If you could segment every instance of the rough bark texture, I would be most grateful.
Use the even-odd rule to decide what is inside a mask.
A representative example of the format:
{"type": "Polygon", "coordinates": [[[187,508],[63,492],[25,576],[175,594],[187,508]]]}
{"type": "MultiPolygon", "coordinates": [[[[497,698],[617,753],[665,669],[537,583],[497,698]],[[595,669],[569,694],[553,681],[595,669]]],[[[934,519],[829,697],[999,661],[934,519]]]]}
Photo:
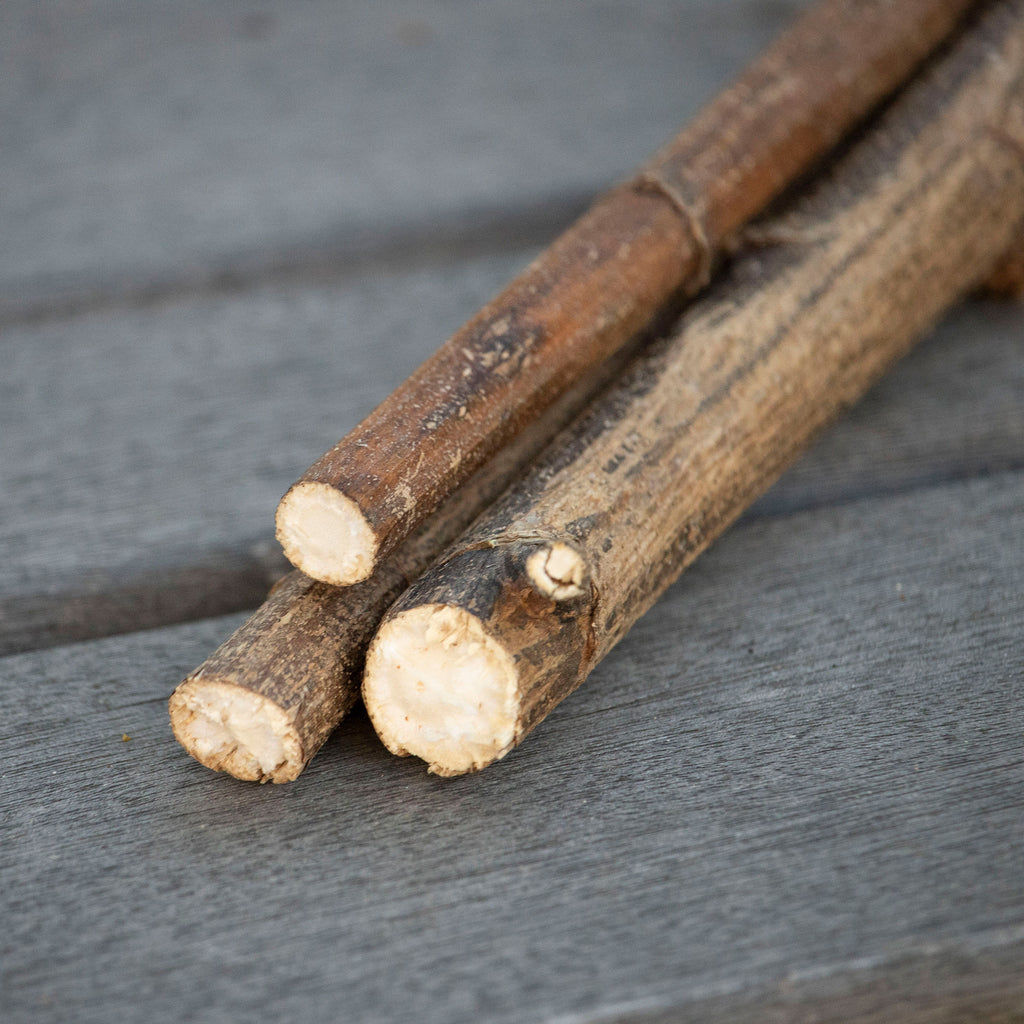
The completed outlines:
{"type": "MultiPolygon", "coordinates": [[[[824,154],[893,89],[951,32],[971,3],[958,0],[826,0],[803,16],[631,181],[602,198],[517,279],[459,331],[347,437],[317,461],[295,485],[320,484],[350,498],[361,519],[356,534],[370,537],[370,550],[345,567],[316,566],[317,577],[335,583],[355,583],[380,559],[586,368],[598,362],[706,282],[714,255],[730,235],[824,154]]],[[[313,571],[302,547],[309,544],[295,518],[294,488],[282,499],[277,532],[289,558],[300,568],[313,571]]]]}
{"type": "Polygon", "coordinates": [[[511,444],[500,452],[361,584],[343,589],[316,581],[296,569],[277,583],[262,606],[219,648],[181,683],[170,699],[170,717],[175,736],[191,755],[208,767],[251,781],[293,782],[357,700],[366,648],[387,607],[500,493],[597,392],[606,387],[645,339],[642,335],[605,364],[590,371],[511,444]]]}
{"type": "MultiPolygon", "coordinates": [[[[363,695],[379,733],[392,750],[418,752],[402,733],[402,709],[383,706],[380,682],[391,669],[387,641],[404,616],[452,607],[466,611],[515,662],[519,691],[513,742],[518,742],[589,673],[677,576],[788,464],[822,427],[865,391],[953,301],[985,278],[1019,233],[1024,206],[1024,0],[996,4],[880,121],[813,192],[748,235],[753,251],[740,257],[729,276],[685,318],[680,331],[639,358],[633,370],[552,448],[550,457],[481,519],[458,545],[394,606],[371,648],[363,695]],[[581,597],[556,602],[538,592],[527,569],[533,557],[559,543],[577,551],[590,581],[581,597]]],[[[436,762],[431,769],[447,775],[463,769],[436,762]]],[[[444,675],[426,683],[445,691],[444,675]]]]}

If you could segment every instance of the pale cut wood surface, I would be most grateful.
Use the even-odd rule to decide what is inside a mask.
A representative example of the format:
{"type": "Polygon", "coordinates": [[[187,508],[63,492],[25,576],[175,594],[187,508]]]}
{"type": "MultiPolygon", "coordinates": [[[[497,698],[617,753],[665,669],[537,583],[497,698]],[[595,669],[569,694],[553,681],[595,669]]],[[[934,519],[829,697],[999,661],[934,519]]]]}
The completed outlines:
{"type": "Polygon", "coordinates": [[[272,536],[276,503],[309,456],[366,414],[436,343],[529,257],[515,252],[482,260],[403,273],[364,274],[342,286],[265,287],[241,294],[191,298],[150,309],[117,311],[6,329],[0,343],[6,358],[0,389],[0,423],[4,455],[0,470],[0,552],[6,560],[0,591],[2,648],[18,636],[23,646],[96,635],[106,617],[117,630],[147,625],[256,606],[273,575],[288,568],[272,536]]]}
{"type": "Polygon", "coordinates": [[[386,610],[402,591],[512,483],[536,460],[550,440],[614,379],[627,361],[627,350],[586,375],[465,484],[364,583],[351,587],[331,587],[295,570],[282,577],[253,615],[176,689],[168,705],[174,736],[191,755],[212,769],[253,781],[292,782],[360,697],[365,650],[386,610]]]}
{"type": "Polygon", "coordinates": [[[1024,477],[1019,472],[738,526],[710,551],[526,745],[484,774],[447,782],[384,754],[361,715],[349,721],[298,783],[260,788],[212,774],[186,757],[168,734],[164,700],[178,678],[239,621],[231,618],[15,656],[0,661],[3,919],[0,1015],[6,1021],[286,1018],[391,1021],[472,1021],[736,1020],[755,1020],[766,993],[782,1003],[865,986],[877,997],[902,978],[904,992],[931,999],[926,977],[1024,1010],[1020,983],[1006,996],[1007,970],[1024,947],[1024,690],[1020,624],[1024,611],[1024,477]]]}
{"type": "MultiPolygon", "coordinates": [[[[5,327],[2,336],[0,506],[0,650],[23,649],[255,606],[283,564],[271,536],[272,507],[309,458],[344,433],[533,254],[534,249],[509,249],[509,232],[469,219],[488,255],[456,245],[455,256],[435,243],[404,256],[383,246],[375,261],[336,279],[331,264],[316,272],[269,243],[266,253],[293,268],[293,281],[247,288],[245,275],[205,292],[172,291],[154,308],[104,309],[82,316],[5,327]]],[[[96,110],[126,108],[117,125],[165,124],[167,92],[141,85],[171,68],[141,58],[173,39],[183,66],[210,70],[218,54],[222,77],[197,99],[198,124],[212,126],[229,109],[250,51],[228,31],[241,9],[230,4],[207,5],[198,21],[174,22],[159,3],[130,18],[102,16],[103,4],[52,10],[7,3],[0,14],[11,27],[0,39],[12,52],[3,98],[25,95],[3,109],[23,132],[9,131],[0,160],[33,160],[39,148],[67,161],[55,180],[39,168],[9,177],[0,222],[27,267],[28,242],[15,244],[14,219],[28,217],[42,239],[45,225],[33,216],[33,187],[47,181],[50,195],[88,173],[106,183],[123,180],[121,147],[96,152],[113,163],[88,170],[79,149],[86,137],[43,115],[53,106],[89,107],[88,90],[71,90],[80,70],[101,93],[96,110]],[[100,68],[98,51],[129,54],[100,68]],[[21,117],[32,103],[44,104],[38,118],[21,117]],[[128,116],[131,96],[142,108],[128,116]]],[[[929,390],[920,391],[908,376],[884,421],[826,442],[828,456],[798,474],[762,508],[790,508],[954,475],[1019,464],[1021,456],[1020,361],[1016,314],[989,307],[968,315],[969,352],[957,327],[923,357],[929,390]],[[985,416],[975,415],[977,397],[985,396],[985,416]]],[[[783,5],[719,4],[672,12],[672,62],[646,62],[644,75],[608,58],[609,47],[636,54],[634,33],[658,28],[658,47],[670,45],[657,17],[638,18],[609,41],[592,18],[612,17],[607,7],[579,17],[577,32],[596,34],[605,90],[638,107],[658,79],[657,104],[665,104],[666,79],[679,88],[670,116],[698,103],[792,13],[783,5]]],[[[286,31],[256,88],[273,94],[303,52],[287,45],[286,31]]],[[[51,239],[44,313],[62,310],[61,262],[69,247],[51,239]]],[[[253,167],[223,160],[220,188],[189,191],[194,202],[209,204],[228,194],[253,167]]],[[[144,216],[112,218],[116,231],[140,233],[128,252],[170,237],[144,216]]],[[[164,177],[180,131],[153,135],[151,158],[164,177]]],[[[103,212],[94,188],[83,186],[64,223],[103,212]]],[[[574,69],[561,64],[564,80],[551,116],[580,100],[574,69]]],[[[495,75],[522,73],[506,67],[527,52],[523,40],[491,56],[495,75]]],[[[330,35],[332,10],[309,9],[302,33],[330,35]]],[[[541,28],[518,27],[546,54],[554,44],[541,28]]],[[[520,243],[521,208],[512,203],[503,220],[520,243]]],[[[459,22],[487,37],[488,20],[475,12],[459,22]]],[[[551,236],[542,219],[527,224],[534,245],[551,236]]],[[[380,68],[393,36],[373,33],[380,68]]],[[[0,294],[19,302],[31,290],[23,280],[0,294]]],[[[141,288],[149,271],[134,257],[130,277],[141,288]]],[[[537,111],[538,148],[558,144],[540,130],[548,121],[537,111]]],[[[90,267],[102,267],[104,248],[90,246],[90,267]]],[[[309,156],[300,146],[289,159],[301,169],[309,156]]],[[[246,225],[266,212],[243,204],[246,225]]],[[[559,122],[584,130],[575,110],[559,122]]],[[[512,133],[499,136],[503,147],[519,144],[512,133]]],[[[277,108],[268,100],[259,107],[269,119],[277,108]]],[[[589,153],[588,173],[604,165],[589,153]]],[[[154,194],[164,178],[145,178],[154,194]]],[[[274,187],[291,187],[283,173],[274,187]]]]}

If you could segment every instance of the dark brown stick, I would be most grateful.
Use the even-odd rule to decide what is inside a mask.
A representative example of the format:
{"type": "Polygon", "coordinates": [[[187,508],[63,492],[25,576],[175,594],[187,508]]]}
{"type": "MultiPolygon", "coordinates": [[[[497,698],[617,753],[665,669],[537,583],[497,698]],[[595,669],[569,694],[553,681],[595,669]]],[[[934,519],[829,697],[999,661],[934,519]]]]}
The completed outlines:
{"type": "Polygon", "coordinates": [[[859,397],[950,303],[983,280],[1020,232],[1024,216],[1024,0],[1004,0],[990,10],[851,152],[834,174],[789,213],[751,232],[761,249],[739,260],[730,278],[684,319],[681,332],[641,357],[632,372],[558,443],[549,459],[487,513],[443,560],[408,591],[388,614],[368,654],[363,693],[373,723],[389,749],[422,757],[436,774],[451,775],[480,768],[505,754],[581,682],[677,575],[776,477],[822,426],[859,397]]]}
{"type": "Polygon", "coordinates": [[[476,315],[348,436],[316,462],[283,498],[277,514],[278,536],[290,561],[313,577],[344,586],[367,578],[381,559],[482,464],[590,366],[595,365],[707,280],[714,255],[730,235],[836,144],[879,101],[897,87],[953,28],[971,4],[968,0],[825,0],[804,15],[632,180],[601,199],[497,298],[476,315]]]}

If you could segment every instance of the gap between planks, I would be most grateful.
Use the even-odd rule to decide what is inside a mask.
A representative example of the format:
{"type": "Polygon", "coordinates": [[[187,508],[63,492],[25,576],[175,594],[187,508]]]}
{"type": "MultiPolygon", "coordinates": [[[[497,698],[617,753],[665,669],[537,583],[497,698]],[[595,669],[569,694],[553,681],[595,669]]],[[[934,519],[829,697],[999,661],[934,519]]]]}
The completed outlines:
{"type": "Polygon", "coordinates": [[[183,270],[180,274],[147,279],[101,278],[87,285],[61,287],[53,294],[24,298],[0,294],[0,329],[49,323],[99,313],[152,308],[210,296],[237,295],[260,287],[341,284],[365,274],[381,275],[449,265],[521,250],[539,249],[574,221],[591,201],[591,193],[580,191],[519,204],[462,211],[455,215],[378,230],[336,231],[286,247],[267,257],[259,252],[239,253],[220,262],[183,270]]]}
{"type": "MultiPolygon", "coordinates": [[[[0,596],[0,658],[95,640],[214,619],[255,609],[265,598],[272,584],[290,569],[282,559],[259,563],[240,552],[238,574],[199,565],[176,567],[147,574],[147,580],[101,590],[73,589],[58,593],[0,596]]],[[[725,537],[759,522],[784,519],[874,501],[905,497],[931,490],[941,493],[945,488],[983,479],[999,480],[1024,474],[1024,459],[979,471],[967,466],[945,474],[929,473],[900,485],[882,481],[877,486],[854,488],[820,500],[797,491],[790,497],[786,492],[785,479],[739,519],[725,537]]]]}

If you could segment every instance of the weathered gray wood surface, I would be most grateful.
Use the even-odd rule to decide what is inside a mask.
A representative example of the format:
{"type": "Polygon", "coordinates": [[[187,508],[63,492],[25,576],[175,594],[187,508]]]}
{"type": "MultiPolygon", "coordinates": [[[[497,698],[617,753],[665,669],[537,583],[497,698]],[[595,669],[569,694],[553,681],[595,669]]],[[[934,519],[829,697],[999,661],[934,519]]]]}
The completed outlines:
{"type": "Polygon", "coordinates": [[[209,617],[254,605],[281,564],[271,539],[273,507],[290,481],[527,260],[590,193],[634,165],[801,5],[752,0],[515,5],[152,3],[13,3],[0,4],[0,235],[0,653],[0,702],[0,1021],[237,1020],[244,1015],[372,1021],[947,1021],[1024,1019],[1024,312],[977,302],[953,315],[693,568],[583,688],[520,749],[484,775],[445,783],[385,754],[357,714],[292,787],[254,787],[208,773],[179,750],[166,725],[166,695],[241,619],[209,617]]]}
{"type": "Polygon", "coordinates": [[[928,996],[929,964],[957,964],[937,980],[1001,995],[1002,1005],[1024,1011],[1024,977],[1005,972],[1024,949],[1024,666],[1019,629],[1024,613],[1024,474],[1001,475],[739,526],[705,557],[532,740],[486,773],[451,782],[427,776],[419,762],[392,760],[375,741],[362,715],[349,723],[294,786],[260,788],[213,775],[184,756],[168,737],[163,697],[238,619],[216,620],[3,659],[4,912],[4,1019],[230,1021],[250,1012],[272,1019],[399,1020],[507,1021],[639,1019],[710,1020],[704,1000],[727,996],[753,1013],[764,993],[786,1001],[856,986],[862,976],[917,964],[917,996],[928,996]]]}

